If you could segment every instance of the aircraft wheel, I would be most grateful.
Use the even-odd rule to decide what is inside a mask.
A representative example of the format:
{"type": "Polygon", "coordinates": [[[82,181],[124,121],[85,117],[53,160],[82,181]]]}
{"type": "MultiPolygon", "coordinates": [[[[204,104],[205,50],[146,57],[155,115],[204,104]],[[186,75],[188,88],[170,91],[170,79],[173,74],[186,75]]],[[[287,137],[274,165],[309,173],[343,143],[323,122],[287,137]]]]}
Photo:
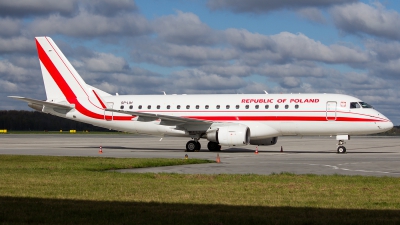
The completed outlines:
{"type": "Polygon", "coordinates": [[[339,146],[337,149],[337,153],[342,154],[346,153],[346,148],[343,146],[339,146]]]}
{"type": "Polygon", "coordinates": [[[201,148],[201,146],[200,142],[195,142],[196,144],[196,149],[193,151],[198,152],[199,152],[201,148]]]}
{"type": "Polygon", "coordinates": [[[221,146],[217,143],[215,142],[209,142],[207,145],[207,146],[210,152],[211,151],[219,151],[221,150],[221,146]]]}
{"type": "Polygon", "coordinates": [[[188,141],[186,145],[186,151],[189,152],[194,152],[197,148],[198,147],[195,141],[188,141]]]}

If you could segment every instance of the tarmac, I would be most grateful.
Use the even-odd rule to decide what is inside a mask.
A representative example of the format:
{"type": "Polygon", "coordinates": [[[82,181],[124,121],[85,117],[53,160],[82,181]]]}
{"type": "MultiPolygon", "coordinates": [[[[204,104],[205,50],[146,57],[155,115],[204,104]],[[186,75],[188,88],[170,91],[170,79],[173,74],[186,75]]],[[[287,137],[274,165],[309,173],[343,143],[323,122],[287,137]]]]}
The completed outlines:
{"type": "Polygon", "coordinates": [[[272,146],[258,146],[258,154],[255,154],[256,146],[234,147],[223,147],[221,152],[211,152],[207,150],[207,140],[201,140],[202,148],[201,152],[184,152],[185,146],[189,138],[164,137],[160,142],[160,137],[156,137],[122,134],[80,134],[0,134],[0,154],[27,155],[76,156],[128,158],[183,158],[187,154],[189,158],[197,158],[215,160],[218,153],[222,163],[216,163],[150,168],[120,170],[119,172],[132,173],[172,173],[195,174],[264,174],[283,173],[329,175],[335,174],[346,175],[377,176],[385,176],[400,177],[400,137],[363,136],[353,137],[346,144],[347,154],[336,154],[337,142],[334,137],[279,137],[277,144],[272,146]],[[100,145],[102,148],[103,154],[98,153],[100,145]]]}

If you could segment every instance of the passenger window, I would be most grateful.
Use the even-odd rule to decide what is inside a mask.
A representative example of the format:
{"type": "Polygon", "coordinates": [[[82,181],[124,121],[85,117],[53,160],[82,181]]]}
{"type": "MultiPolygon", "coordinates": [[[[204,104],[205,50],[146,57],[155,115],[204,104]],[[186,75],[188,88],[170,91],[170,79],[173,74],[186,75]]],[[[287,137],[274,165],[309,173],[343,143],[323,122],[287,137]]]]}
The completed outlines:
{"type": "Polygon", "coordinates": [[[245,108],[248,109],[249,109],[249,105],[246,105],[245,108]]]}
{"type": "Polygon", "coordinates": [[[295,108],[298,109],[299,107],[299,105],[295,105],[295,108]]]}
{"type": "Polygon", "coordinates": [[[188,105],[187,104],[186,109],[190,109],[190,105],[188,105]]]}
{"type": "Polygon", "coordinates": [[[179,105],[177,105],[177,109],[180,109],[182,107],[179,105]]]}
{"type": "Polygon", "coordinates": [[[130,104],[129,109],[133,109],[133,106],[131,105],[130,104]]]}
{"type": "Polygon", "coordinates": [[[288,109],[289,107],[289,105],[285,105],[285,109],[288,109]]]}
{"type": "Polygon", "coordinates": [[[160,105],[157,105],[157,109],[160,109],[160,105]]]}
{"type": "Polygon", "coordinates": [[[139,104],[138,109],[142,109],[142,105],[140,105],[139,104]]]}
{"type": "Polygon", "coordinates": [[[167,109],[170,109],[170,105],[167,105],[167,109]]]}
{"type": "Polygon", "coordinates": [[[239,109],[241,107],[238,105],[236,105],[236,109],[239,109]]]}
{"type": "Polygon", "coordinates": [[[230,105],[226,105],[226,109],[229,109],[230,107],[230,105]]]}
{"type": "Polygon", "coordinates": [[[279,107],[279,105],[275,105],[275,109],[278,109],[279,107]]]}
{"type": "Polygon", "coordinates": [[[199,105],[196,105],[196,109],[199,109],[199,105]]]}
{"type": "Polygon", "coordinates": [[[149,106],[146,108],[151,109],[151,105],[147,105],[149,106]]]}
{"type": "Polygon", "coordinates": [[[121,104],[120,109],[124,109],[124,105],[122,105],[121,104]]]}
{"type": "Polygon", "coordinates": [[[265,109],[269,109],[269,105],[265,105],[265,109]]]}
{"type": "Polygon", "coordinates": [[[351,102],[350,105],[351,110],[353,108],[361,108],[359,104],[356,102],[351,102]]]}
{"type": "Polygon", "coordinates": [[[220,109],[220,105],[217,105],[216,108],[219,109],[220,109]]]}
{"type": "Polygon", "coordinates": [[[259,109],[259,105],[255,105],[255,109],[259,109]]]}
{"type": "Polygon", "coordinates": [[[209,105],[205,105],[205,109],[209,109],[209,105]]]}

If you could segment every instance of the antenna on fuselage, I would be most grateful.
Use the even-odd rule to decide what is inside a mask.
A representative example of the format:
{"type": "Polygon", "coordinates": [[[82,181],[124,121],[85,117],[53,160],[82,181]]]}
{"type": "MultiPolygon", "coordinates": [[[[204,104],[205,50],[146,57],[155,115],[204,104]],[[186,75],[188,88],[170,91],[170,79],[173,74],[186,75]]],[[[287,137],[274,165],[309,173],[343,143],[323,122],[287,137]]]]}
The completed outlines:
{"type": "Polygon", "coordinates": [[[265,90],[262,90],[266,93],[264,94],[268,94],[269,93],[265,90]]]}
{"type": "Polygon", "coordinates": [[[164,95],[166,95],[166,93],[167,92],[163,91],[164,95]]]}

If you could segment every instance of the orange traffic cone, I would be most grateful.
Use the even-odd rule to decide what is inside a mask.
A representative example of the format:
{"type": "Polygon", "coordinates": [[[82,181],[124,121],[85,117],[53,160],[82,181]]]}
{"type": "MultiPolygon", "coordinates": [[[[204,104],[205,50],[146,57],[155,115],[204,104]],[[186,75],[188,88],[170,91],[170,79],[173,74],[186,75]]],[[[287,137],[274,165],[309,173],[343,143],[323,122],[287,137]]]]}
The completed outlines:
{"type": "Polygon", "coordinates": [[[216,162],[219,163],[221,162],[219,154],[217,154],[216,162]]]}
{"type": "Polygon", "coordinates": [[[281,145],[281,148],[280,152],[283,152],[283,147],[281,145]]]}
{"type": "Polygon", "coordinates": [[[256,146],[255,154],[258,154],[258,146],[256,146]]]}
{"type": "Polygon", "coordinates": [[[99,151],[98,153],[101,154],[103,153],[102,148],[102,146],[100,146],[99,151]]]}

